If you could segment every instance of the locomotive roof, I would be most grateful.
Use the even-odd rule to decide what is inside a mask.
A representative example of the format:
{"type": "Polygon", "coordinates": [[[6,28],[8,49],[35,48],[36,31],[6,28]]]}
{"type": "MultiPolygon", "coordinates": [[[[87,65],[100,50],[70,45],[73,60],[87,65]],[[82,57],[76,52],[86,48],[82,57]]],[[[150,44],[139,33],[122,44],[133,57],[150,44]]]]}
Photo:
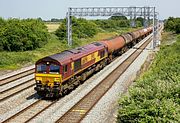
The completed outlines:
{"type": "Polygon", "coordinates": [[[78,59],[89,54],[102,49],[106,46],[103,43],[99,42],[93,42],[95,43],[91,43],[91,44],[76,48],[75,49],[67,50],[64,51],[56,54],[45,57],[37,61],[36,64],[38,64],[42,62],[46,62],[51,61],[60,63],[62,65],[78,59]]]}

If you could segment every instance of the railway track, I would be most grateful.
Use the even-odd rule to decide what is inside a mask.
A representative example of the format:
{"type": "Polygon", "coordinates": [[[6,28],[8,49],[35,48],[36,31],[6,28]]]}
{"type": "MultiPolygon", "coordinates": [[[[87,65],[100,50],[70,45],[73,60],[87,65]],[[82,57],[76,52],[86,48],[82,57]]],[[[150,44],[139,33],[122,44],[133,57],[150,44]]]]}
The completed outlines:
{"type": "Polygon", "coordinates": [[[119,77],[119,76],[123,74],[126,70],[133,62],[141,53],[150,42],[151,40],[151,38],[149,38],[146,42],[141,45],[140,48],[135,51],[122,63],[115,69],[104,79],[94,88],[87,94],[78,102],[62,116],[55,122],[58,123],[68,123],[66,122],[73,123],[77,123],[81,121],[88,113],[97,103],[105,94],[112,86],[116,81],[119,77]]]}
{"type": "MultiPolygon", "coordinates": [[[[108,76],[99,84],[92,90],[83,98],[67,112],[60,118],[55,122],[80,122],[94,106],[103,96],[111,87],[114,83],[119,77],[129,66],[134,59],[140,54],[146,45],[148,45],[149,41],[145,41],[147,42],[145,43],[138,49],[124,62],[117,68],[108,76]]],[[[39,99],[41,100],[38,100],[32,104],[21,110],[19,112],[4,120],[2,123],[11,122],[28,122],[32,120],[36,117],[41,113],[57,102],[57,101],[50,102],[43,100],[39,99]]]]}
{"type": "Polygon", "coordinates": [[[35,84],[34,78],[29,80],[28,80],[22,83],[12,87],[0,92],[1,96],[0,97],[0,102],[6,100],[11,97],[18,94],[23,91],[28,89],[34,86],[35,84]]]}
{"type": "Polygon", "coordinates": [[[18,73],[7,77],[0,80],[0,86],[2,86],[10,83],[14,81],[27,76],[34,73],[35,69],[36,68],[31,68],[31,69],[18,73]]]}
{"type": "Polygon", "coordinates": [[[49,101],[41,99],[38,100],[25,108],[21,110],[17,113],[8,118],[1,123],[18,122],[28,122],[37,116],[42,112],[44,111],[57,102],[58,101],[49,101]]]}

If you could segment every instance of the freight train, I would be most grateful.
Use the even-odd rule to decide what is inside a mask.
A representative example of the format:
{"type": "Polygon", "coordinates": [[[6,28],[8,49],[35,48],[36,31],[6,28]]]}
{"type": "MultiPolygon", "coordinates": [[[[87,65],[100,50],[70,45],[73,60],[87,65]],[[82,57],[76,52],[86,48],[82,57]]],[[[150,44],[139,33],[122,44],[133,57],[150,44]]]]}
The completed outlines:
{"type": "Polygon", "coordinates": [[[138,42],[148,35],[152,32],[152,27],[148,27],[148,28],[141,29],[136,31],[127,33],[113,38],[92,43],[84,46],[69,50],[66,50],[62,52],[52,55],[43,58],[37,61],[35,65],[35,77],[36,85],[34,89],[35,89],[40,96],[45,97],[58,97],[62,95],[66,94],[71,90],[78,86],[78,85],[82,83],[90,76],[94,73],[100,70],[112,61],[114,57],[120,55],[133,46],[138,42]]]}

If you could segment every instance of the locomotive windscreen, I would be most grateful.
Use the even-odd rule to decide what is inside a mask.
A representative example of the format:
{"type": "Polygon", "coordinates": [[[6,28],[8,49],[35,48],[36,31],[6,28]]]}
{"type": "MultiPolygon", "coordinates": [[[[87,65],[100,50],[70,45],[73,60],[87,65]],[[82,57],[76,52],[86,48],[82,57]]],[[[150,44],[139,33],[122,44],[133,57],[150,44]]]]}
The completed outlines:
{"type": "Polygon", "coordinates": [[[49,68],[49,70],[50,68],[49,73],[55,74],[59,74],[60,70],[60,66],[55,64],[51,64],[49,68]]]}
{"type": "Polygon", "coordinates": [[[47,65],[43,64],[39,64],[39,66],[38,64],[36,69],[37,73],[47,73],[47,71],[45,70],[47,70],[46,67],[47,69],[47,65]]]}
{"type": "Polygon", "coordinates": [[[60,66],[55,64],[39,64],[38,66],[37,64],[36,71],[38,73],[46,73],[55,74],[59,74],[60,72],[60,66]]]}

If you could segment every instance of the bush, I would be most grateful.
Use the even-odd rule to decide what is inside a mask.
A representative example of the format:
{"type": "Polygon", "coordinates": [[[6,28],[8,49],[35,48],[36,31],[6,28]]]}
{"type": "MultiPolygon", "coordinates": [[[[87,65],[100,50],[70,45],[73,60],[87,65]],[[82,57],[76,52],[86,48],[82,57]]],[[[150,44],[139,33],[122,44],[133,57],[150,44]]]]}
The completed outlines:
{"type": "Polygon", "coordinates": [[[167,31],[174,31],[176,33],[180,33],[180,18],[177,18],[169,17],[168,20],[165,21],[165,25],[164,26],[167,31]]]}
{"type": "Polygon", "coordinates": [[[180,87],[180,73],[179,75],[180,67],[180,37],[179,35],[177,42],[175,43],[171,46],[163,46],[161,51],[157,55],[156,59],[152,66],[152,67],[143,77],[138,80],[137,79],[136,85],[135,85],[129,89],[129,95],[122,98],[119,102],[119,107],[120,105],[118,116],[118,122],[171,122],[175,123],[176,122],[180,122],[180,87]]]}
{"type": "Polygon", "coordinates": [[[3,20],[1,17],[0,22],[0,50],[13,51],[24,51],[31,50],[44,46],[44,44],[46,44],[48,40],[48,33],[47,28],[43,22],[39,20],[33,19],[25,19],[21,20],[17,19],[13,19],[3,20]]]}
{"type": "MultiPolygon", "coordinates": [[[[96,33],[97,35],[98,30],[97,25],[94,23],[90,21],[85,19],[72,17],[72,26],[73,38],[82,38],[93,37],[96,33]]],[[[66,23],[66,19],[64,19],[62,23],[61,23],[59,27],[55,33],[59,38],[61,40],[62,40],[66,39],[67,35],[66,23]]]]}

